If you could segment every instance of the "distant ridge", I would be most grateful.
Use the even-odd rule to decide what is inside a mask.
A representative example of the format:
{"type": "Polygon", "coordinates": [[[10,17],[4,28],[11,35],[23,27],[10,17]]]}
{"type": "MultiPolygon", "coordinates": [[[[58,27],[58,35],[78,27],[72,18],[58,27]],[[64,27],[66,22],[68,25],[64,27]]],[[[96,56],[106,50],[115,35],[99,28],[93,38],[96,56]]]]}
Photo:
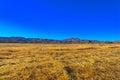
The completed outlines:
{"type": "Polygon", "coordinates": [[[38,38],[32,38],[18,37],[0,37],[0,43],[114,43],[110,41],[105,41],[91,40],[84,40],[77,38],[70,38],[62,40],[46,39],[38,38]]]}

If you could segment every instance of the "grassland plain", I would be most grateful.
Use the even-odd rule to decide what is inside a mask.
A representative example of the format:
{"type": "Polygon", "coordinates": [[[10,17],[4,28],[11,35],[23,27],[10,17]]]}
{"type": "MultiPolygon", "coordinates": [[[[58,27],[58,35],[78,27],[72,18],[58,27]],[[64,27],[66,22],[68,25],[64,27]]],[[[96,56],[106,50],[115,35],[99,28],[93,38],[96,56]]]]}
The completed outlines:
{"type": "Polygon", "coordinates": [[[0,43],[0,80],[120,80],[120,44],[28,44],[8,43],[0,43]]]}

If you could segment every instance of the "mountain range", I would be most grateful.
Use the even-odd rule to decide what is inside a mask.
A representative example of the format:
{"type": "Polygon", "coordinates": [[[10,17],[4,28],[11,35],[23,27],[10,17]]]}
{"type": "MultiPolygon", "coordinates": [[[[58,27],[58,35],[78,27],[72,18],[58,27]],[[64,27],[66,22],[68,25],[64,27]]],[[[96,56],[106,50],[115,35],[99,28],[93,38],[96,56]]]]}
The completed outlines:
{"type": "Polygon", "coordinates": [[[84,40],[77,38],[70,38],[62,40],[46,39],[38,38],[32,38],[18,37],[0,37],[0,43],[114,43],[110,41],[106,41],[92,40],[84,40]]]}

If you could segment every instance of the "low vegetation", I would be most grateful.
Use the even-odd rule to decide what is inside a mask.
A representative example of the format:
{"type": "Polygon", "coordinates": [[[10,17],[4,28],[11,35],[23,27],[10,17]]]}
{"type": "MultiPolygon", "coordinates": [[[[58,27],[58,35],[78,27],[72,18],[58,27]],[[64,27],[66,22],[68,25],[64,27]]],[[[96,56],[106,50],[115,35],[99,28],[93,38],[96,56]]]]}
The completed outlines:
{"type": "Polygon", "coordinates": [[[12,43],[0,43],[0,80],[120,80],[120,44],[32,44],[12,43]]]}

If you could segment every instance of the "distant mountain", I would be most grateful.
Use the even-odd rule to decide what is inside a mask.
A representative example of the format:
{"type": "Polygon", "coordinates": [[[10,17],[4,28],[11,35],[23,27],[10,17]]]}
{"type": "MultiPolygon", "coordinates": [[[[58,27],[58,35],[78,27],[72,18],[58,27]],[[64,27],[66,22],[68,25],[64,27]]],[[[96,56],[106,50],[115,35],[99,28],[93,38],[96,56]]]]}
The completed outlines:
{"type": "Polygon", "coordinates": [[[113,42],[106,41],[106,42],[95,40],[84,40],[77,38],[70,38],[62,40],[58,40],[48,39],[34,38],[30,38],[18,37],[0,37],[0,43],[111,43],[113,42]]]}
{"type": "Polygon", "coordinates": [[[35,38],[31,38],[17,37],[0,37],[0,42],[3,43],[46,43],[59,42],[58,40],[47,39],[35,38]]]}
{"type": "Polygon", "coordinates": [[[93,40],[84,40],[77,38],[69,38],[62,41],[64,41],[70,43],[101,43],[103,41],[93,40]]]}
{"type": "Polygon", "coordinates": [[[80,42],[82,40],[78,38],[67,38],[69,39],[65,39],[62,41],[69,42],[80,42]]]}

